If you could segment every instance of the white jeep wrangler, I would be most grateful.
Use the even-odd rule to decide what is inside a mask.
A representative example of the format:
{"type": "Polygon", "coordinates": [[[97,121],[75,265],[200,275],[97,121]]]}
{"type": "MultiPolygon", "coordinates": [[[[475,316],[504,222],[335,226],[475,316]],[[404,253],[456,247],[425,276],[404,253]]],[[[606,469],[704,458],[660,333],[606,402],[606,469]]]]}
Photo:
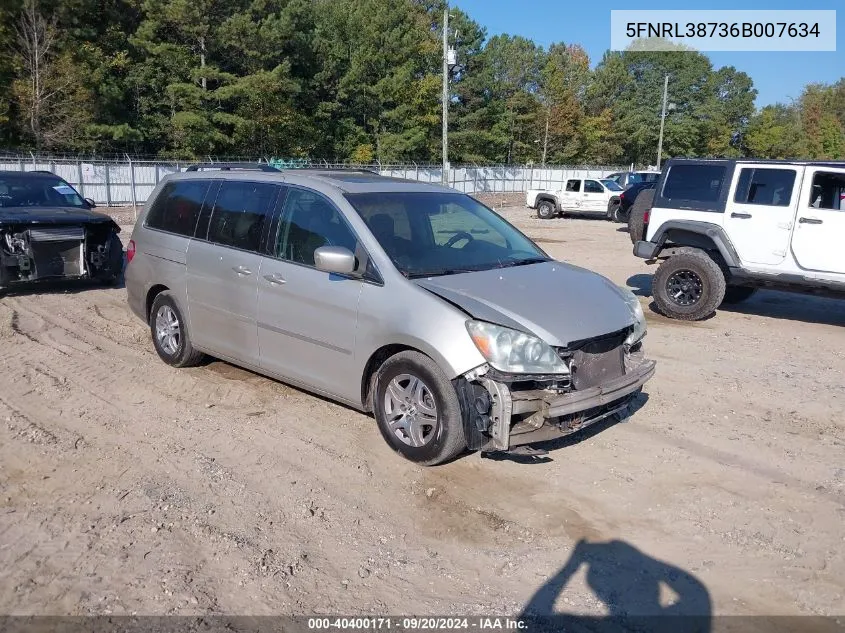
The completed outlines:
{"type": "Polygon", "coordinates": [[[526,192],[526,206],[532,209],[536,209],[538,218],[543,219],[550,219],[558,215],[563,215],[567,212],[596,214],[600,214],[610,220],[614,218],[614,211],[620,206],[620,195],[623,190],[621,186],[613,180],[602,178],[573,178],[567,180],[562,190],[531,189],[526,192]]]}
{"type": "Polygon", "coordinates": [[[742,302],[761,287],[845,297],[845,162],[809,162],[742,160],[671,159],[666,164],[655,189],[641,192],[631,209],[629,224],[635,254],[651,263],[662,262],[653,276],[652,295],[659,310],[667,316],[684,320],[699,320],[711,315],[722,302],[742,302]]]}

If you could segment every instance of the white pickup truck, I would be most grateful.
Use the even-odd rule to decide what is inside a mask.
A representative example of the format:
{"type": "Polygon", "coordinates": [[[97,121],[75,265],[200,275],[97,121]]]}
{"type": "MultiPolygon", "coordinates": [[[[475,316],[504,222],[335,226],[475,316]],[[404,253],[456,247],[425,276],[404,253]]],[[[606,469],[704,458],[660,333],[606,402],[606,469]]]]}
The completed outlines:
{"type": "Polygon", "coordinates": [[[619,195],[624,190],[614,180],[597,178],[574,178],[567,180],[562,190],[531,189],[526,192],[526,205],[530,208],[537,210],[537,217],[543,219],[550,219],[558,215],[563,215],[568,212],[579,213],[600,214],[608,219],[612,219],[614,211],[621,204],[619,195]]]}

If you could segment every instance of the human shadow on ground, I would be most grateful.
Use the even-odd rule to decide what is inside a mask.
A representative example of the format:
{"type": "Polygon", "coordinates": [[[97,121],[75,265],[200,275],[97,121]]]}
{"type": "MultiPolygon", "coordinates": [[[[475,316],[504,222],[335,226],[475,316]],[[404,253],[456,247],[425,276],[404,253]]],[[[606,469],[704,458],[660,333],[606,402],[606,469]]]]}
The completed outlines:
{"type": "Polygon", "coordinates": [[[550,631],[617,633],[632,631],[655,631],[659,633],[710,633],[712,626],[712,606],[709,592],[703,583],[690,573],[678,567],[651,557],[624,541],[592,542],[580,539],[575,546],[569,559],[561,569],[538,589],[526,605],[519,617],[528,624],[527,629],[533,632],[550,631]],[[575,614],[555,612],[555,604],[577,572],[586,565],[586,582],[594,594],[605,606],[607,616],[584,616],[575,614]]]}

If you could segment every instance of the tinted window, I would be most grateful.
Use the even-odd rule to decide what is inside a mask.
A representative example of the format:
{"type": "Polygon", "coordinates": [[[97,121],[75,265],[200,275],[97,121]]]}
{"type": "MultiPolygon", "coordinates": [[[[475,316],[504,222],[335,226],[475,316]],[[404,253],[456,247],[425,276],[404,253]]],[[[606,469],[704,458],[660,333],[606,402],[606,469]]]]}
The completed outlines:
{"type": "Polygon", "coordinates": [[[604,193],[604,190],[601,185],[597,182],[593,180],[585,180],[584,183],[584,189],[585,193],[604,193]]]}
{"type": "Polygon", "coordinates": [[[566,191],[571,192],[580,192],[580,180],[568,180],[566,186],[566,191]]]}
{"type": "Polygon", "coordinates": [[[794,170],[777,169],[743,168],[740,173],[734,198],[735,202],[742,204],[755,204],[775,206],[789,206],[796,175],[794,170]]]}
{"type": "Polygon", "coordinates": [[[430,192],[384,192],[376,193],[345,194],[347,198],[368,224],[373,235],[401,273],[409,277],[434,276],[474,270],[484,270],[529,264],[548,259],[531,241],[497,214],[465,194],[430,192]],[[381,207],[404,217],[402,224],[411,227],[411,240],[404,239],[389,222],[377,220],[385,215],[378,213],[381,207]]]}
{"type": "Polygon", "coordinates": [[[88,208],[86,204],[76,191],[66,182],[56,176],[36,174],[31,175],[23,174],[0,174],[0,207],[69,207],[88,208]]]}
{"type": "Polygon", "coordinates": [[[602,182],[608,190],[613,191],[622,191],[623,189],[615,180],[604,179],[600,182],[602,182]]]}
{"type": "Polygon", "coordinates": [[[194,232],[203,202],[209,187],[210,181],[194,180],[169,182],[162,190],[153,203],[146,220],[145,226],[185,236],[192,237],[194,232]]]}
{"type": "Polygon", "coordinates": [[[811,207],[815,208],[831,210],[845,211],[845,174],[819,172],[814,175],[811,194],[809,202],[811,207]]]}
{"type": "Polygon", "coordinates": [[[342,246],[355,253],[357,240],[337,209],[325,198],[315,192],[305,189],[291,188],[286,198],[284,207],[276,238],[276,244],[273,252],[278,257],[297,263],[314,266],[314,251],[321,246],[342,246]]]}
{"type": "Polygon", "coordinates": [[[688,165],[680,164],[671,167],[663,189],[664,198],[704,202],[714,202],[718,200],[725,172],[725,167],[721,165],[688,165]]]}
{"type": "Polygon", "coordinates": [[[209,227],[208,240],[223,245],[251,251],[258,251],[263,231],[270,219],[274,201],[281,187],[273,184],[242,181],[224,181],[221,185],[212,213],[209,227]]]}

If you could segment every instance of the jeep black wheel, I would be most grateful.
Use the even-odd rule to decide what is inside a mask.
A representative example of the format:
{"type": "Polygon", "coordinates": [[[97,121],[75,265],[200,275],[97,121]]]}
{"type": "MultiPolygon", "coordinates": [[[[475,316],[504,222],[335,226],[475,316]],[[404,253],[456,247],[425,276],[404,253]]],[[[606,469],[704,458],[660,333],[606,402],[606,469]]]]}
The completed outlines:
{"type": "Polygon", "coordinates": [[[748,299],[757,292],[757,288],[742,286],[728,286],[723,301],[726,304],[735,304],[740,303],[748,299]]]}
{"type": "Polygon", "coordinates": [[[550,201],[546,200],[541,200],[537,206],[537,217],[541,219],[550,219],[554,217],[555,213],[555,208],[554,204],[550,201]]]}
{"type": "Polygon", "coordinates": [[[726,285],[724,273],[717,263],[704,251],[696,249],[685,249],[663,262],[655,273],[652,286],[654,299],[659,311],[666,316],[681,320],[697,321],[710,316],[722,302],[725,295],[726,285]]]}
{"type": "Polygon", "coordinates": [[[645,240],[645,236],[644,232],[645,226],[645,221],[644,217],[647,210],[651,208],[654,196],[654,189],[647,189],[640,192],[631,206],[629,210],[628,219],[628,227],[629,233],[632,243],[636,244],[636,241],[645,240]]]}

